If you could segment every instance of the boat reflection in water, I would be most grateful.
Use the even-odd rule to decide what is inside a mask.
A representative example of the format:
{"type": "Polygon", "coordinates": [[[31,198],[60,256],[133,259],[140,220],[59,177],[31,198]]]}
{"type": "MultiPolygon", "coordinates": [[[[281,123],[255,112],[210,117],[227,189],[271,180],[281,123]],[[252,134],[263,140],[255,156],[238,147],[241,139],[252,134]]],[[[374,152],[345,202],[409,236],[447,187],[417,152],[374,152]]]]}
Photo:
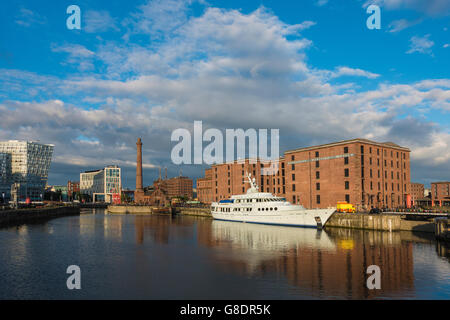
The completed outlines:
{"type": "MultiPolygon", "coordinates": [[[[414,286],[412,243],[402,241],[399,233],[376,232],[342,229],[317,230],[219,221],[212,221],[210,225],[210,234],[209,245],[215,248],[212,259],[224,270],[235,272],[251,277],[276,275],[276,281],[280,282],[280,276],[285,277],[290,290],[295,290],[297,296],[316,297],[346,299],[411,297],[414,286]],[[366,272],[369,265],[378,265],[381,270],[381,290],[368,290],[366,283],[369,276],[366,272]]],[[[208,227],[206,223],[198,232],[205,232],[208,227]]],[[[202,235],[199,240],[207,240],[208,236],[202,235]]]]}
{"type": "Polygon", "coordinates": [[[258,254],[262,252],[278,255],[284,251],[293,249],[306,248],[332,251],[336,251],[336,245],[328,236],[326,232],[315,229],[305,228],[286,227],[235,222],[214,220],[211,227],[212,231],[212,237],[230,243],[231,248],[249,250],[258,254]]]}

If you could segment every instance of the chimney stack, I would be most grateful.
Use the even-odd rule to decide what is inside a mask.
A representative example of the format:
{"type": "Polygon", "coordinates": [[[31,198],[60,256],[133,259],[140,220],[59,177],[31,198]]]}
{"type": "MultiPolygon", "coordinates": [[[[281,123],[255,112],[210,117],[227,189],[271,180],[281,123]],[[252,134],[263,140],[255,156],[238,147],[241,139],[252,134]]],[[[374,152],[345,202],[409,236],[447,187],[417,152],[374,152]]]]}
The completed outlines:
{"type": "Polygon", "coordinates": [[[143,184],[142,165],[142,145],[141,138],[138,138],[136,145],[137,145],[137,157],[136,176],[136,191],[143,192],[143,184]]]}

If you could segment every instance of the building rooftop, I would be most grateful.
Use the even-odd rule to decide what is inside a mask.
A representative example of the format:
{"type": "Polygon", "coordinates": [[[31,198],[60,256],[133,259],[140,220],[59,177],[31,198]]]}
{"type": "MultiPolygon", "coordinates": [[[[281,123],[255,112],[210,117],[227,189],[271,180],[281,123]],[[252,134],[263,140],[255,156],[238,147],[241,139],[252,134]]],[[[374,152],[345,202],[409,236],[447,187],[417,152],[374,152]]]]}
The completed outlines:
{"type": "Polygon", "coordinates": [[[402,147],[394,143],[390,142],[385,142],[381,143],[361,138],[355,138],[355,139],[339,141],[337,142],[325,144],[314,146],[299,148],[285,151],[285,154],[301,151],[314,150],[312,149],[324,148],[328,147],[348,144],[355,143],[364,143],[382,147],[388,147],[401,150],[403,151],[410,152],[410,148],[402,147]]]}
{"type": "Polygon", "coordinates": [[[54,147],[56,145],[50,144],[41,143],[38,139],[37,141],[19,140],[2,140],[4,141],[0,141],[0,143],[7,143],[5,142],[12,143],[33,143],[48,146],[54,147]]]}

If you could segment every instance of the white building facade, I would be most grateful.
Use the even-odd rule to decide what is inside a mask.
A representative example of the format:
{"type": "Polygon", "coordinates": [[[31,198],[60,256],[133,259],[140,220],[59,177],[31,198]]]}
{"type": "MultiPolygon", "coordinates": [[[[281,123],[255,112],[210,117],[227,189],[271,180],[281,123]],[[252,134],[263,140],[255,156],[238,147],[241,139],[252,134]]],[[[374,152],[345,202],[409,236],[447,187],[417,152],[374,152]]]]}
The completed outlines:
{"type": "Polygon", "coordinates": [[[42,144],[37,142],[27,141],[10,140],[8,141],[0,141],[0,196],[9,201],[11,194],[11,185],[16,184],[18,187],[18,200],[22,202],[28,198],[32,201],[41,201],[43,198],[44,191],[48,178],[48,174],[54,149],[54,145],[46,144],[42,144]]]}
{"type": "Polygon", "coordinates": [[[82,194],[89,195],[93,202],[103,202],[112,203],[115,196],[120,198],[122,185],[121,184],[121,169],[117,166],[108,166],[103,169],[84,172],[80,174],[80,193],[82,194]]]}

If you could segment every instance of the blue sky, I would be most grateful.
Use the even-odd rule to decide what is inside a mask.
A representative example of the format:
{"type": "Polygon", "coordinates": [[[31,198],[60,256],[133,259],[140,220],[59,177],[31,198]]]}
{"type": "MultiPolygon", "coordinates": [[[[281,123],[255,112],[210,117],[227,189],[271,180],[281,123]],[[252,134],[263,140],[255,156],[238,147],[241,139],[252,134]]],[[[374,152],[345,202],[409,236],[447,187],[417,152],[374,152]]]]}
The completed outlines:
{"type": "MultiPolygon", "coordinates": [[[[178,174],[179,168],[170,162],[171,132],[177,128],[192,128],[194,120],[203,120],[204,126],[218,128],[279,128],[281,150],[358,137],[381,141],[393,141],[412,149],[412,180],[425,183],[450,178],[450,25],[450,2],[443,0],[398,0],[208,1],[180,0],[104,1],[18,1],[3,3],[0,17],[0,139],[36,139],[56,145],[49,183],[64,183],[69,179],[76,179],[80,171],[116,163],[124,167],[124,186],[134,187],[135,140],[139,136],[144,140],[145,183],[150,184],[160,166],[167,166],[171,175],[178,174]],[[381,30],[369,30],[366,26],[368,4],[378,4],[381,9],[381,30]],[[71,3],[81,7],[81,30],[68,30],[66,9],[71,3]]],[[[196,177],[201,176],[203,166],[183,166],[183,173],[196,177]]]]}

